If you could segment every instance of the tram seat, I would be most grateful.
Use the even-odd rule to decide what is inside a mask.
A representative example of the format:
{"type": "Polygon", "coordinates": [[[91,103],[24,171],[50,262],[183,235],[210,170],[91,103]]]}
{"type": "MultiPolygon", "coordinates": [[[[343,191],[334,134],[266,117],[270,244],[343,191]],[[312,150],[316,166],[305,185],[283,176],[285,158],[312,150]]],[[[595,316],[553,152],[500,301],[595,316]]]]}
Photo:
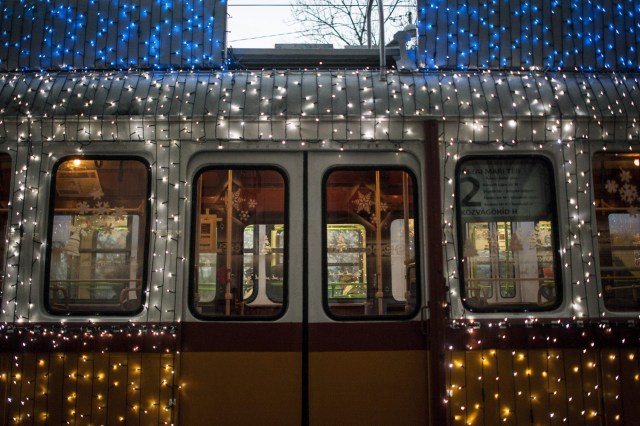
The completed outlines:
{"type": "Polygon", "coordinates": [[[58,285],[51,285],[50,289],[51,299],[50,304],[53,309],[59,310],[63,309],[68,311],[69,305],[69,296],[68,291],[65,287],[58,285]],[[62,296],[62,298],[59,297],[62,296]]]}
{"type": "Polygon", "coordinates": [[[486,289],[481,286],[476,286],[467,288],[467,301],[472,305],[477,307],[482,306],[488,305],[487,304],[488,295],[486,289]]]}
{"type": "Polygon", "coordinates": [[[121,309],[125,310],[130,309],[134,307],[140,303],[141,299],[142,285],[138,283],[135,288],[124,288],[120,291],[119,300],[120,305],[121,309]]]}

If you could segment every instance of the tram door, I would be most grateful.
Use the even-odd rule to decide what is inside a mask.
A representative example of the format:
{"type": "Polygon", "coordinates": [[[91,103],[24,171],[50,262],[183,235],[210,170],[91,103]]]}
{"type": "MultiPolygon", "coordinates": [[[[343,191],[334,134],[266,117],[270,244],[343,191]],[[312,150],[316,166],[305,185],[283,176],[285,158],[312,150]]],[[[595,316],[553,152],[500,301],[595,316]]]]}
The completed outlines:
{"type": "Polygon", "coordinates": [[[341,424],[360,425],[385,424],[428,424],[427,361],[426,341],[416,317],[424,298],[421,239],[419,183],[421,179],[419,163],[416,157],[406,152],[388,153],[333,152],[329,153],[309,153],[307,160],[307,251],[308,255],[306,309],[308,316],[307,347],[308,361],[305,372],[308,376],[309,425],[341,424]]]}
{"type": "Polygon", "coordinates": [[[214,424],[383,424],[427,424],[427,357],[425,340],[416,317],[424,296],[421,292],[419,202],[420,167],[417,159],[408,153],[322,153],[324,152],[252,154],[250,162],[240,153],[216,153],[215,157],[197,157],[193,165],[193,240],[190,257],[189,313],[194,317],[183,325],[180,376],[185,385],[181,391],[180,424],[194,424],[209,417],[214,424]]]}

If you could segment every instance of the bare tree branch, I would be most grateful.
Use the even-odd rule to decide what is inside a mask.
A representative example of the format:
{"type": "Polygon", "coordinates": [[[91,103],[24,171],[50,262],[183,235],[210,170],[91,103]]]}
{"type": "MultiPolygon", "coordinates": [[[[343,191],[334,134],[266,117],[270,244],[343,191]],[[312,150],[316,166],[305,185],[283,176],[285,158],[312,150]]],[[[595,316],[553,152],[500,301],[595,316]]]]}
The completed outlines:
{"type": "MultiPolygon", "coordinates": [[[[366,32],[366,18],[367,0],[314,0],[310,5],[308,0],[292,0],[292,13],[296,20],[309,29],[303,33],[302,37],[308,42],[343,45],[365,45],[367,37],[366,32]]],[[[384,5],[385,15],[385,28],[388,38],[387,42],[392,38],[394,33],[408,24],[412,24],[411,19],[417,9],[417,0],[387,0],[384,5]]],[[[378,43],[378,29],[379,21],[377,13],[372,13],[372,39],[374,43],[378,43]]]]}

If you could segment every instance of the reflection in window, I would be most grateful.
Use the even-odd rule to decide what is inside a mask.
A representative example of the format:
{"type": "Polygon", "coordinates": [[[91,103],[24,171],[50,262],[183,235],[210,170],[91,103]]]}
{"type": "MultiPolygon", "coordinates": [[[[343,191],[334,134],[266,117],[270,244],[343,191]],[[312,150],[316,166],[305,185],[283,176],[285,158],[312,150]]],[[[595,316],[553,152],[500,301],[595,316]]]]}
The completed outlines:
{"type": "Polygon", "coordinates": [[[367,296],[367,291],[365,279],[366,275],[366,232],[363,225],[351,224],[343,225],[327,225],[327,272],[329,281],[328,286],[328,295],[330,300],[345,299],[360,299],[364,301],[367,296]]]}
{"type": "Polygon", "coordinates": [[[64,161],[59,164],[54,174],[53,213],[50,229],[47,283],[46,291],[49,309],[55,313],[132,313],[142,309],[145,268],[145,254],[149,191],[148,167],[139,160],[102,159],[76,159],[64,161]]]}
{"type": "Polygon", "coordinates": [[[555,225],[552,175],[546,161],[533,158],[510,158],[506,159],[475,159],[463,161],[458,168],[458,211],[460,220],[462,255],[461,284],[464,302],[468,308],[482,310],[537,310],[554,308],[559,302],[560,287],[556,275],[556,260],[555,225]]]}
{"type": "Polygon", "coordinates": [[[256,304],[282,303],[283,299],[284,238],[284,225],[248,225],[244,231],[244,237],[243,252],[244,256],[243,279],[243,300],[256,304]]]}
{"type": "Polygon", "coordinates": [[[598,245],[602,291],[604,303],[607,309],[614,311],[640,311],[640,216],[640,200],[638,196],[638,185],[640,185],[640,158],[637,154],[601,153],[594,154],[593,165],[594,193],[598,235],[598,245]]]}
{"type": "Polygon", "coordinates": [[[197,314],[209,317],[271,316],[279,314],[282,310],[285,292],[285,212],[285,183],[281,172],[267,169],[217,169],[201,171],[196,182],[196,225],[194,267],[191,304],[197,314]]]}
{"type": "Polygon", "coordinates": [[[327,176],[325,186],[325,219],[326,229],[325,252],[325,294],[329,312],[336,316],[407,316],[416,312],[416,259],[414,221],[415,215],[414,179],[407,172],[399,170],[375,170],[334,170],[327,176]]]}

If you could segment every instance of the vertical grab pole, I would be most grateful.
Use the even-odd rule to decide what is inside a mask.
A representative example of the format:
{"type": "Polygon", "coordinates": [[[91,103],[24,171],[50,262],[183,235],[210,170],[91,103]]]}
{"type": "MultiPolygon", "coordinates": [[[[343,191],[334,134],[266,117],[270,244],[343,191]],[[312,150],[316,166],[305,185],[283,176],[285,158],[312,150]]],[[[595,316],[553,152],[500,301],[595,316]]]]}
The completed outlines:
{"type": "Polygon", "coordinates": [[[225,296],[225,315],[230,317],[231,311],[231,301],[232,297],[231,290],[231,284],[232,244],[233,203],[233,172],[230,168],[228,171],[228,183],[225,206],[226,212],[226,273],[225,296]]]}
{"type": "Polygon", "coordinates": [[[403,203],[403,214],[404,236],[404,255],[405,287],[405,297],[408,307],[411,295],[410,282],[410,270],[409,266],[412,262],[412,260],[409,256],[410,250],[410,242],[409,209],[409,205],[408,176],[406,172],[402,172],[402,181],[403,203]]]}
{"type": "Polygon", "coordinates": [[[381,204],[380,181],[380,171],[376,169],[375,180],[375,214],[376,224],[375,222],[376,230],[376,297],[378,308],[378,315],[383,315],[383,297],[384,295],[382,283],[382,237],[381,214],[381,204]]]}

